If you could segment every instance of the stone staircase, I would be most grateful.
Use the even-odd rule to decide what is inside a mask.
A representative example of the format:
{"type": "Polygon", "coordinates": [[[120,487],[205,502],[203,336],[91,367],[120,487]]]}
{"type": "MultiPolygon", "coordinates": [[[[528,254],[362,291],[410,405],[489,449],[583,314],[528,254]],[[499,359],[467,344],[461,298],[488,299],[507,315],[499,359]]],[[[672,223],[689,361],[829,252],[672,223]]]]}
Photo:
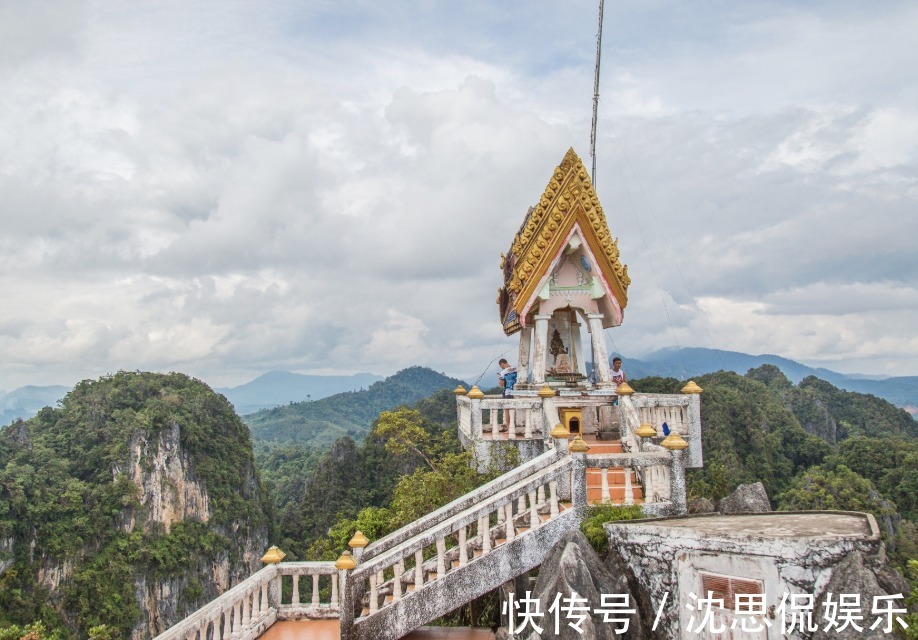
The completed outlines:
{"type": "MultiPolygon", "coordinates": [[[[294,637],[324,638],[336,624],[342,640],[393,640],[407,636],[440,617],[539,566],[563,533],[578,526],[589,504],[641,504],[648,515],[667,515],[685,512],[683,452],[691,459],[691,451],[669,450],[635,435],[640,414],[628,398],[621,398],[623,420],[619,432],[569,441],[564,437],[548,437],[544,439],[545,452],[445,506],[372,543],[352,541],[353,556],[345,555],[336,563],[282,562],[271,564],[160,635],[156,640],[246,640],[294,637]],[[316,620],[316,624],[295,627],[290,624],[316,620]],[[300,601],[300,584],[308,601],[300,601]]],[[[551,397],[544,400],[544,417],[529,422],[547,424],[558,419],[551,397]]],[[[681,399],[666,400],[678,408],[681,399]]]]}

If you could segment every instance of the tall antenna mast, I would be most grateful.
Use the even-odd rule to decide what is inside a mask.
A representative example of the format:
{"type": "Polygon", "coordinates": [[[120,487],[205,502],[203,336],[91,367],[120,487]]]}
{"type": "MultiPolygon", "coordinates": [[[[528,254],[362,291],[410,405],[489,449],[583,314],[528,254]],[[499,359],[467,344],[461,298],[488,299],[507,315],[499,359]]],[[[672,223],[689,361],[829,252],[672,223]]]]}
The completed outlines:
{"type": "Polygon", "coordinates": [[[601,49],[603,22],[603,14],[604,0],[600,0],[599,5],[599,13],[596,54],[596,61],[594,79],[594,89],[592,119],[590,146],[590,153],[592,160],[592,171],[591,178],[595,189],[596,182],[596,138],[598,114],[601,49]]]}

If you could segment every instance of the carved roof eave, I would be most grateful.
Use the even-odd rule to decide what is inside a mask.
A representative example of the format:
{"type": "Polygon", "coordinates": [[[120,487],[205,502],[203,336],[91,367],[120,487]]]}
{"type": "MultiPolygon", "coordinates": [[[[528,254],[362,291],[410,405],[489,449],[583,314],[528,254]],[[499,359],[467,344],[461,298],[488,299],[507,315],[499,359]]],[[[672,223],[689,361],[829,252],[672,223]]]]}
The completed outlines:
{"type": "MultiPolygon", "coordinates": [[[[538,298],[538,292],[541,291],[550,278],[553,271],[563,259],[563,255],[574,233],[578,233],[582,239],[584,234],[579,224],[575,222],[569,232],[564,236],[564,240],[558,248],[548,270],[538,282],[533,294],[523,305],[522,310],[518,313],[520,328],[525,328],[527,324],[526,319],[529,315],[531,308],[538,298]]],[[[600,307],[607,306],[609,313],[604,314],[603,326],[607,328],[620,325],[623,318],[622,307],[611,287],[605,274],[601,272],[597,275],[606,295],[596,301],[600,307]]],[[[593,264],[597,263],[596,257],[589,244],[585,242],[583,246],[593,264]]]]}
{"type": "Polygon", "coordinates": [[[530,209],[512,244],[509,254],[504,260],[510,260],[501,294],[509,300],[502,319],[506,335],[511,335],[521,328],[525,312],[550,270],[560,250],[564,247],[575,224],[579,224],[584,242],[589,248],[609,294],[616,301],[619,313],[627,306],[627,291],[630,281],[626,266],[620,263],[617,242],[611,235],[601,206],[593,188],[589,175],[577,154],[570,148],[554,173],[537,205],[530,209]]]}

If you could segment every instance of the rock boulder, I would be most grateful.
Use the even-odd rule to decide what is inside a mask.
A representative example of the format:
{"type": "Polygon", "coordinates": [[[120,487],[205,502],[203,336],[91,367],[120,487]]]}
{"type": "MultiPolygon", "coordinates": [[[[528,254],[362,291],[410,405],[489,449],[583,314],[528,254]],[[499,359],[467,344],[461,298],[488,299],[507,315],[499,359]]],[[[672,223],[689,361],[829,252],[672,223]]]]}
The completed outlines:
{"type": "Polygon", "coordinates": [[[539,609],[544,615],[538,620],[543,632],[536,634],[529,626],[521,636],[534,640],[557,638],[565,640],[611,640],[615,639],[634,640],[645,638],[638,613],[628,615],[628,630],[616,636],[616,630],[624,627],[614,622],[605,623],[602,613],[597,614],[592,611],[602,606],[601,594],[629,594],[629,608],[636,609],[625,575],[615,575],[602,561],[579,529],[566,533],[557,543],[541,566],[531,597],[539,599],[539,609]],[[586,617],[579,626],[582,632],[568,624],[576,621],[563,612],[559,616],[559,631],[555,633],[554,614],[548,612],[560,593],[560,598],[572,598],[574,593],[587,601],[581,605],[589,607],[586,617]]]}
{"type": "Polygon", "coordinates": [[[756,483],[739,485],[733,493],[718,502],[717,511],[726,514],[768,512],[772,511],[769,498],[761,481],[756,483]]]}

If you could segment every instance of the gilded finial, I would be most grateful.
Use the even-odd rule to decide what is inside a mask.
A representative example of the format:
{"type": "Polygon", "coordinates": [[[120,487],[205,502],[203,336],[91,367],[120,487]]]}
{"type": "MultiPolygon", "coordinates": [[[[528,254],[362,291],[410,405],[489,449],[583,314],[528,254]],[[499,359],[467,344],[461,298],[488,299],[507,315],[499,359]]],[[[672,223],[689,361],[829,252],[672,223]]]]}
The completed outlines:
{"type": "Polygon", "coordinates": [[[474,384],[471,389],[467,395],[470,399],[480,399],[484,398],[484,393],[474,384]]]}
{"type": "Polygon", "coordinates": [[[568,446],[568,451],[575,453],[586,453],[591,449],[578,433],[571,441],[568,446]]]}
{"type": "Polygon", "coordinates": [[[334,565],[337,570],[349,570],[354,569],[357,565],[356,561],[349,551],[344,551],[335,563],[334,565]]]}
{"type": "Polygon", "coordinates": [[[456,388],[453,393],[458,396],[463,396],[467,394],[467,392],[465,388],[460,384],[456,388]]]}
{"type": "Polygon", "coordinates": [[[542,398],[547,398],[554,397],[557,393],[547,384],[540,388],[538,392],[538,396],[542,398]]]}
{"type": "Polygon", "coordinates": [[[636,435],[643,438],[649,438],[657,436],[657,432],[653,426],[646,422],[641,424],[635,432],[636,435]]]}
{"type": "Polygon", "coordinates": [[[700,386],[696,384],[694,380],[691,380],[681,389],[681,393],[686,394],[700,394],[704,391],[700,386]]]}
{"type": "Polygon", "coordinates": [[[362,532],[358,530],[351,539],[348,544],[350,548],[364,548],[369,544],[369,540],[362,532]]]}
{"type": "Polygon", "coordinates": [[[616,394],[622,396],[629,396],[634,394],[634,389],[626,382],[624,382],[618,386],[616,390],[616,394]]]}
{"type": "Polygon", "coordinates": [[[671,451],[678,450],[685,450],[689,445],[676,431],[672,431],[660,444],[671,451]]]}
{"type": "Polygon", "coordinates": [[[569,430],[561,423],[557,423],[550,432],[551,437],[557,439],[567,439],[571,435],[569,430]]]}
{"type": "Polygon", "coordinates": [[[282,561],[286,554],[276,546],[271,546],[261,559],[261,562],[265,564],[276,564],[282,561]]]}

